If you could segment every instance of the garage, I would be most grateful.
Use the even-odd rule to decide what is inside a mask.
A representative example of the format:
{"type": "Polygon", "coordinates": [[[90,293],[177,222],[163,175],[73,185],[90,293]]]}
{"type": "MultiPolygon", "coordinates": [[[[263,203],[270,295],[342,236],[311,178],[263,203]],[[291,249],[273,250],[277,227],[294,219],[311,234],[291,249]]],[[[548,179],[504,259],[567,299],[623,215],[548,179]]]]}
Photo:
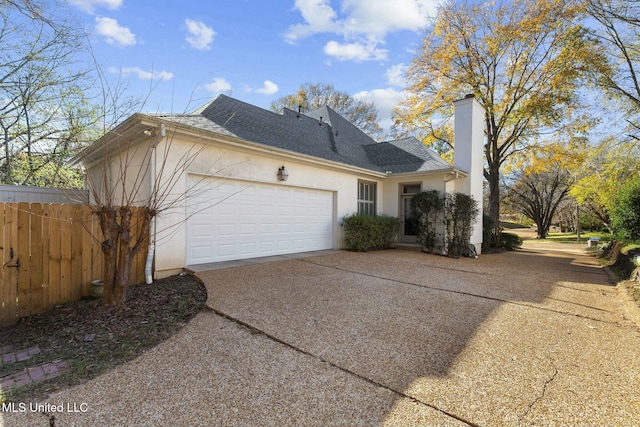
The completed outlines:
{"type": "Polygon", "coordinates": [[[334,220],[334,201],[333,192],[320,190],[226,179],[206,178],[190,176],[191,190],[187,201],[186,242],[187,264],[191,265],[327,249],[333,248],[334,220]]]}

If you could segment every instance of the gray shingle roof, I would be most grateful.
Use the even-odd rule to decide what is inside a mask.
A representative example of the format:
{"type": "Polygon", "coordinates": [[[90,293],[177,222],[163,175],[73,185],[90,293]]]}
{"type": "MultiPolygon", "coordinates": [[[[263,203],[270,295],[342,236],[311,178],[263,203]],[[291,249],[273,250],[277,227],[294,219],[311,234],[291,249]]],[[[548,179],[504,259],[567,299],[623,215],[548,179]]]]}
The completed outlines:
{"type": "Polygon", "coordinates": [[[429,149],[415,138],[407,138],[370,145],[365,148],[370,159],[378,165],[386,167],[395,173],[425,171],[432,171],[450,168],[451,166],[436,153],[429,149]]]}
{"type": "Polygon", "coordinates": [[[170,115],[154,115],[156,117],[177,122],[189,126],[225,135],[237,137],[244,140],[380,172],[391,171],[395,173],[442,170],[452,167],[434,152],[426,147],[415,138],[407,138],[388,142],[378,143],[330,108],[326,107],[302,114],[286,109],[280,114],[257,107],[224,95],[220,95],[192,114],[170,115]]]}

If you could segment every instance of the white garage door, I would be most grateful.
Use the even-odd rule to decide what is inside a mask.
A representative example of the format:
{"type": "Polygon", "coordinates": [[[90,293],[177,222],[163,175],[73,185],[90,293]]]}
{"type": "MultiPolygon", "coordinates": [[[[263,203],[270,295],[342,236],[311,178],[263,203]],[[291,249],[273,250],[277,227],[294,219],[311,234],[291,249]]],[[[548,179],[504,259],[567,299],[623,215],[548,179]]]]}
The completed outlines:
{"type": "Polygon", "coordinates": [[[265,184],[208,178],[204,180],[192,178],[192,187],[196,188],[187,201],[187,261],[189,265],[274,255],[328,249],[333,248],[333,192],[265,184]]]}

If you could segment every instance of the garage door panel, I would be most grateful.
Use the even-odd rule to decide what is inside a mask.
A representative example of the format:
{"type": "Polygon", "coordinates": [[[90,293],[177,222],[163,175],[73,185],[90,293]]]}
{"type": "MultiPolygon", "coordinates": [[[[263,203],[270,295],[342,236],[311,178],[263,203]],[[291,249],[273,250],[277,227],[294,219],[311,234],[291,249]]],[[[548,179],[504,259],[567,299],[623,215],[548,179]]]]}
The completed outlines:
{"type": "Polygon", "coordinates": [[[199,190],[190,197],[187,204],[187,264],[195,264],[323,249],[330,249],[333,245],[333,196],[332,192],[255,183],[251,184],[238,181],[223,181],[211,179],[198,182],[199,190]]]}
{"type": "Polygon", "coordinates": [[[275,215],[277,211],[277,207],[275,203],[273,203],[265,202],[265,203],[259,206],[259,212],[261,217],[275,215]]]}
{"type": "MultiPolygon", "coordinates": [[[[234,236],[236,235],[235,226],[234,224],[220,224],[216,227],[217,231],[216,235],[217,234],[222,237],[229,236],[234,236]]],[[[210,233],[212,234],[203,235],[203,239],[208,239],[211,237],[207,237],[212,235],[215,233],[210,233]]]]}

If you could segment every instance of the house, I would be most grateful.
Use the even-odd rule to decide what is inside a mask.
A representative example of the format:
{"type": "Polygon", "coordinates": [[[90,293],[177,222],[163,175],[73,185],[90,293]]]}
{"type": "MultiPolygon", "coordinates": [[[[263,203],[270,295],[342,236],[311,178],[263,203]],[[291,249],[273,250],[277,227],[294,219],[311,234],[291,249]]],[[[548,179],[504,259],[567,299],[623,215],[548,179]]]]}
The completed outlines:
{"type": "MultiPolygon", "coordinates": [[[[455,158],[453,167],[413,137],[377,143],[327,106],[305,114],[286,109],[281,114],[265,110],[221,94],[193,114],[135,114],[76,156],[75,163],[84,163],[87,178],[101,192],[108,192],[116,204],[123,195],[135,203],[145,203],[161,189],[163,210],[153,223],[151,232],[155,243],[155,277],[163,277],[175,273],[190,265],[343,247],[343,231],[340,226],[341,218],[356,212],[397,216],[402,220],[399,242],[416,243],[415,231],[408,220],[411,196],[426,189],[465,192],[481,202],[484,134],[484,110],[472,96],[455,102],[455,158]]],[[[480,253],[482,230],[480,216],[471,241],[480,253]]]]}

